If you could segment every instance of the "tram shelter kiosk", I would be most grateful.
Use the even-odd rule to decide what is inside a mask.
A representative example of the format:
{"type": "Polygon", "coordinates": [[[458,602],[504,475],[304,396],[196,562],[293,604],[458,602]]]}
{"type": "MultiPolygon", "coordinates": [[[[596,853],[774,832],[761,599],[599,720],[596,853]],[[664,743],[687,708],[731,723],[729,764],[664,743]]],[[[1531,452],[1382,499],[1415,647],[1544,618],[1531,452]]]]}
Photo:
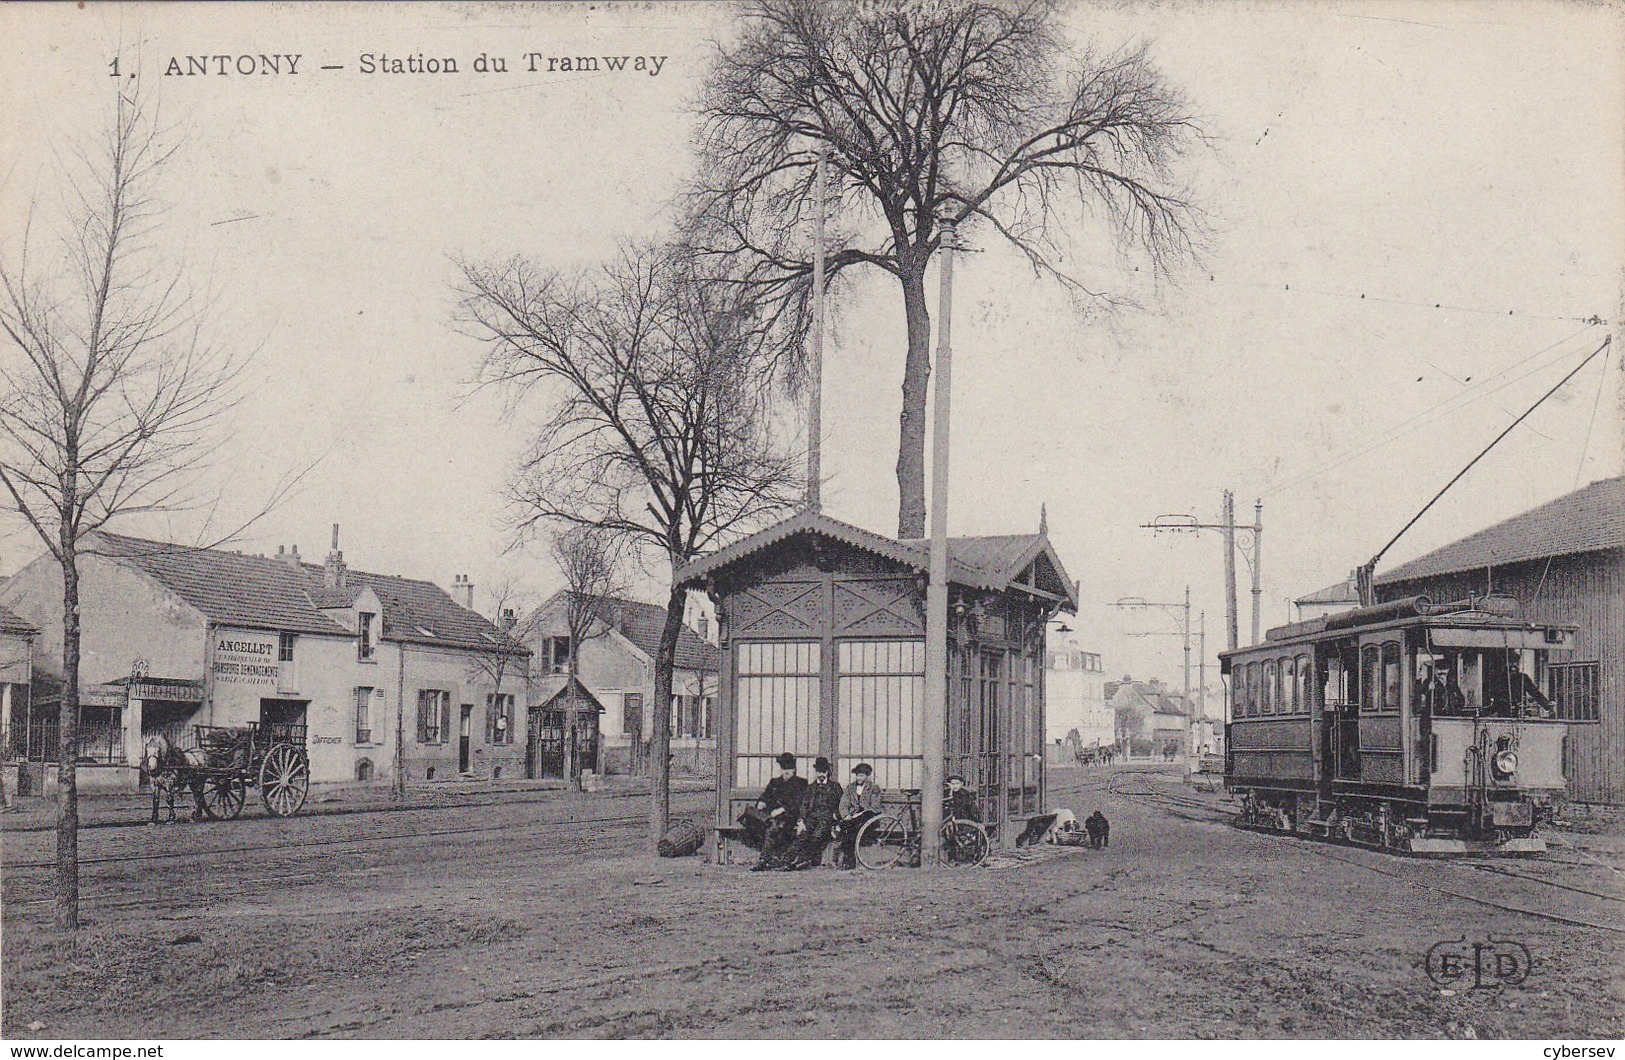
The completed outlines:
{"type": "MultiPolygon", "coordinates": [[[[919,797],[924,765],[925,614],[929,542],[886,538],[810,510],[679,568],[679,586],[707,591],[716,608],[721,656],[717,721],[717,779],[715,820],[708,852],[714,862],[733,859],[737,819],[777,771],[775,756],[788,750],[809,779],[814,758],[827,756],[843,784],[858,761],[870,763],[890,802],[919,797]]],[[[1041,524],[1037,534],[952,538],[949,549],[949,636],[944,775],[959,773],[977,797],[991,839],[1008,846],[1029,818],[1044,811],[1044,673],[1046,624],[1058,611],[1077,612],[1078,594],[1041,524]]]]}

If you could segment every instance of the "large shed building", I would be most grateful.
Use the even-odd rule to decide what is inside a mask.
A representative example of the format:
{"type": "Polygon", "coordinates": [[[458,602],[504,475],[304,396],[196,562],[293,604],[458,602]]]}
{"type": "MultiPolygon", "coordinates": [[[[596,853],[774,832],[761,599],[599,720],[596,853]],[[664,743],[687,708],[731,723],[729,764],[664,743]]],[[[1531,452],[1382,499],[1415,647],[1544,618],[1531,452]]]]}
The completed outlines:
{"type": "Polygon", "coordinates": [[[1562,718],[1570,722],[1564,757],[1570,795],[1574,800],[1618,804],[1625,800],[1625,477],[1599,481],[1429,553],[1376,577],[1375,588],[1380,602],[1424,593],[1435,601],[1461,600],[1473,595],[1503,594],[1519,601],[1519,617],[1529,622],[1573,624],[1578,627],[1574,651],[1550,666],[1550,692],[1562,718]]]}

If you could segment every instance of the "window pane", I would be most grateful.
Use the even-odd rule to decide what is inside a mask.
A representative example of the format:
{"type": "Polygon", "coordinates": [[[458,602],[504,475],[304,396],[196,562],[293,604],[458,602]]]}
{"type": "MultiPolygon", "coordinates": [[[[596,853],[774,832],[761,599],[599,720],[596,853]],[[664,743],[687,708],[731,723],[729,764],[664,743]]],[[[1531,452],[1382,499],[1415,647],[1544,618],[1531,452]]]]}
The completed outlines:
{"type": "Polygon", "coordinates": [[[803,759],[817,755],[819,742],[818,719],[821,642],[749,642],[736,645],[736,785],[743,787],[762,786],[778,770],[773,758],[787,750],[803,759]]]}
{"type": "Polygon", "coordinates": [[[1396,640],[1382,644],[1383,687],[1382,708],[1385,711],[1398,711],[1400,707],[1402,672],[1400,645],[1396,640]]]}

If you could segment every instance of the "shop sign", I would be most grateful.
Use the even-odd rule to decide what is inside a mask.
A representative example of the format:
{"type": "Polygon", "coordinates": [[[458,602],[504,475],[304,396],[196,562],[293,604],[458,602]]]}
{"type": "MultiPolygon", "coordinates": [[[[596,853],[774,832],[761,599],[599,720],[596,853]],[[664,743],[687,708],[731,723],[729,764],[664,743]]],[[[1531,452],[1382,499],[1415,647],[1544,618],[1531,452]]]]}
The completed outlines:
{"type": "Polygon", "coordinates": [[[217,636],[214,648],[213,674],[216,681],[250,685],[276,686],[279,671],[277,638],[243,633],[222,633],[217,636]]]}

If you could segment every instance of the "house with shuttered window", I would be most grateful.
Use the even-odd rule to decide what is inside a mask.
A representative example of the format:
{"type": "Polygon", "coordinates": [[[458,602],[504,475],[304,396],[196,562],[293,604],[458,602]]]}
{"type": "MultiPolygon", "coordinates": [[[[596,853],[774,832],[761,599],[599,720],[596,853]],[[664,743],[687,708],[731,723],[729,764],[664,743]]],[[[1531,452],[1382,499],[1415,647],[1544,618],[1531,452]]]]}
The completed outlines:
{"type": "MultiPolygon", "coordinates": [[[[339,548],[335,525],[332,548],[323,564],[304,563],[296,548],[267,557],[98,532],[80,561],[82,648],[77,778],[86,791],[136,789],[143,742],[160,731],[187,746],[193,725],[241,726],[254,722],[303,727],[314,784],[389,783],[399,760],[410,783],[463,776],[520,777],[526,772],[524,714],[529,652],[472,609],[472,585],[458,579],[459,600],[429,581],[349,569],[339,548]]],[[[43,728],[60,706],[62,574],[59,565],[45,555],[0,584],[0,602],[38,630],[29,721],[43,728]]],[[[41,742],[37,771],[43,789],[54,783],[55,750],[41,742]]]]}
{"type": "MultiPolygon", "coordinates": [[[[600,601],[598,619],[580,645],[570,643],[566,590],[549,598],[525,624],[539,685],[550,676],[567,675],[575,651],[578,678],[592,698],[589,706],[573,699],[574,709],[587,711],[576,728],[597,732],[597,747],[582,747],[583,764],[595,752],[599,770],[608,773],[643,772],[648,742],[653,732],[654,666],[666,617],[665,607],[629,599],[611,598],[600,601]]],[[[709,775],[715,770],[715,712],[719,651],[709,637],[709,618],[698,609],[690,608],[680,629],[675,658],[671,712],[671,751],[677,771],[709,775]]],[[[549,697],[532,696],[531,720],[543,761],[563,760],[552,746],[562,721],[548,716],[542,700],[549,697]]]]}
{"type": "Polygon", "coordinates": [[[1505,595],[1517,600],[1520,620],[1536,623],[1572,624],[1578,627],[1573,651],[1554,653],[1546,675],[1548,690],[1559,717],[1569,722],[1563,762],[1571,799],[1617,805],[1625,801],[1625,477],[1601,480],[1379,574],[1374,583],[1379,602],[1423,594],[1437,602],[1467,600],[1470,596],[1505,595]]]}

